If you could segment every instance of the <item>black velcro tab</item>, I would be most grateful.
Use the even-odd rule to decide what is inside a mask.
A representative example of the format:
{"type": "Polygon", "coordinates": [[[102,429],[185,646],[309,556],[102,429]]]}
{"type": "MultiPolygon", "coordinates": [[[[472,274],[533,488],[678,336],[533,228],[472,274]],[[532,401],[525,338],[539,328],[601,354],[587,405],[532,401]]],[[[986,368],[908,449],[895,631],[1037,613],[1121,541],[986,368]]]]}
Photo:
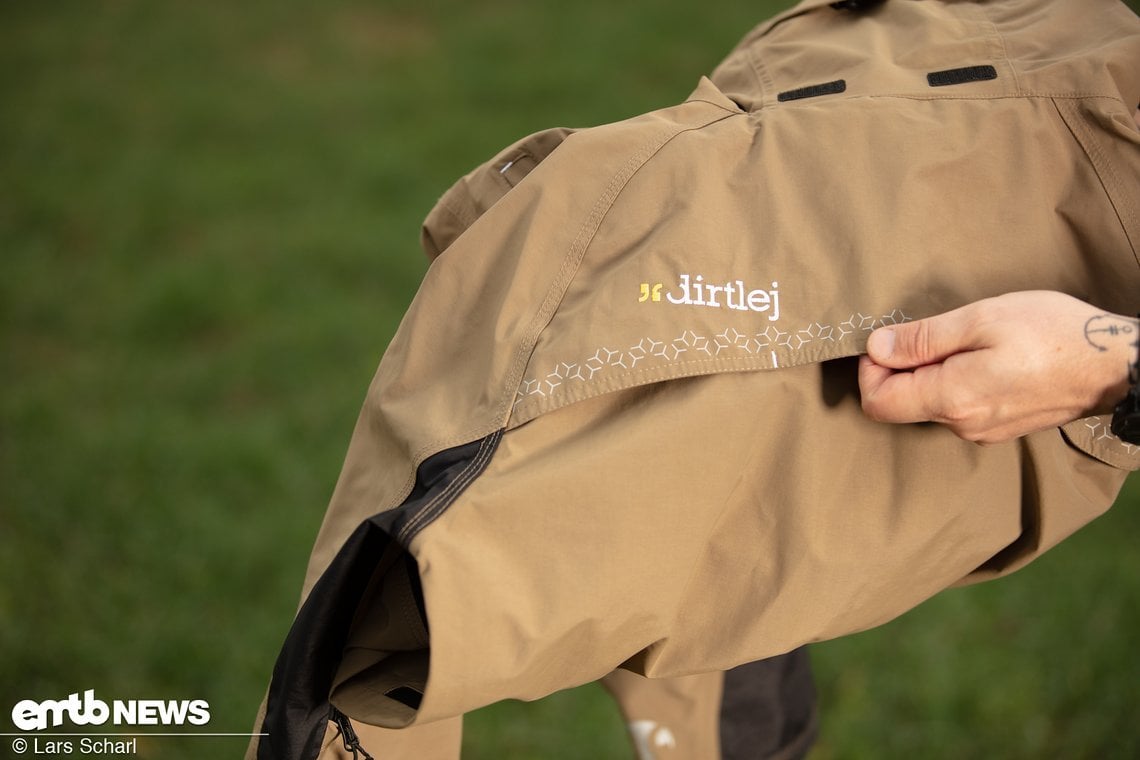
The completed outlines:
{"type": "Polygon", "coordinates": [[[845,80],[836,80],[831,82],[807,86],[779,93],[777,97],[779,102],[794,100],[844,92],[846,88],[845,80]]]}
{"type": "Polygon", "coordinates": [[[932,87],[936,87],[960,84],[976,81],[992,80],[997,78],[996,69],[990,65],[979,65],[927,73],[928,84],[932,87]]]}
{"type": "Polygon", "coordinates": [[[881,4],[885,0],[838,0],[831,3],[830,7],[837,10],[860,11],[867,10],[881,4]]]}

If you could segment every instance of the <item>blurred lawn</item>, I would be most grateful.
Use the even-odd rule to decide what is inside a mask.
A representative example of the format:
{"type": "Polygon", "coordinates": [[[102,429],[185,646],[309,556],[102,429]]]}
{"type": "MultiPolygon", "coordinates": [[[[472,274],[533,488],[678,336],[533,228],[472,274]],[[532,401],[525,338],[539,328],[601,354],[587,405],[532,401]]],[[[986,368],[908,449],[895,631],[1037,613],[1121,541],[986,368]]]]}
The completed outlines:
{"type": "MultiPolygon", "coordinates": [[[[49,699],[92,687],[104,698],[208,699],[212,731],[247,731],[295,605],[304,565],[372,371],[426,267],[417,245],[419,220],[452,179],[517,137],[551,125],[595,125],[675,102],[756,22],[784,3],[723,1],[712,15],[694,3],[513,0],[142,2],[138,0],[23,2],[0,4],[0,482],[0,725],[19,698],[49,699]]],[[[999,583],[947,593],[888,627],[814,648],[826,723],[815,758],[1140,758],[1140,550],[1140,494],[1136,481],[1114,511],[1024,572],[999,583]]],[[[629,758],[621,724],[601,689],[591,685],[532,704],[499,704],[468,719],[464,758],[629,758]]],[[[140,758],[239,757],[242,739],[150,739],[140,758]]]]}

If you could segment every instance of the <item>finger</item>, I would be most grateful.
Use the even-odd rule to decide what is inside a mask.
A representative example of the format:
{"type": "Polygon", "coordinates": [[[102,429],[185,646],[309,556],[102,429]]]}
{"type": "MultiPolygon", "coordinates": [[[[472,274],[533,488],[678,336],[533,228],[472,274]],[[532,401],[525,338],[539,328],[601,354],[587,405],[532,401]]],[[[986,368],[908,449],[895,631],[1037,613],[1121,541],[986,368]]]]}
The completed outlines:
{"type": "Polygon", "coordinates": [[[861,397],[865,403],[868,398],[874,396],[882,385],[891,375],[895,374],[895,370],[877,364],[868,355],[863,355],[859,357],[858,374],[858,381],[861,397]]]}
{"type": "Polygon", "coordinates": [[[877,364],[867,356],[860,359],[859,380],[863,412],[871,419],[882,422],[899,423],[923,422],[936,419],[936,415],[928,402],[930,386],[938,369],[937,365],[925,367],[913,372],[893,370],[877,364]]]}
{"type": "Polygon", "coordinates": [[[909,369],[939,362],[956,353],[981,347],[975,338],[974,321],[970,318],[977,305],[973,305],[921,320],[881,328],[872,333],[868,341],[868,353],[877,364],[896,369],[909,369]]]}

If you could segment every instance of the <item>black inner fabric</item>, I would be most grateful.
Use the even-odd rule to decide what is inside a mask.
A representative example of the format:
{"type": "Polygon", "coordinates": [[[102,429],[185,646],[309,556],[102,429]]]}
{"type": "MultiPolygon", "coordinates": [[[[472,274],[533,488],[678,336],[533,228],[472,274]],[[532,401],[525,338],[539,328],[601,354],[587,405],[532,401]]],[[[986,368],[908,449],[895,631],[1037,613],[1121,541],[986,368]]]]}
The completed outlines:
{"type": "Polygon", "coordinates": [[[385,693],[385,696],[395,700],[414,709],[418,709],[422,701],[423,694],[416,690],[408,687],[399,687],[385,693]]]}
{"type": "MultiPolygon", "coordinates": [[[[409,571],[421,616],[425,616],[423,598],[413,558],[394,539],[401,525],[416,517],[427,505],[438,511],[459,496],[463,488],[448,488],[463,475],[468,482],[477,474],[470,471],[475,461],[481,469],[490,457],[485,447],[497,444],[501,431],[485,439],[443,451],[424,461],[417,470],[417,480],[409,497],[398,508],[379,513],[364,521],[349,537],[310,592],[295,619],[276,662],[266,702],[266,713],[260,732],[267,734],[260,739],[257,756],[261,760],[310,760],[318,756],[330,711],[329,694],[359,603],[375,573],[385,571],[381,563],[410,562],[409,571]],[[447,499],[441,507],[441,494],[447,499]],[[482,449],[484,456],[476,458],[482,449]]],[[[419,697],[409,694],[392,695],[395,699],[416,708],[419,697]]]]}

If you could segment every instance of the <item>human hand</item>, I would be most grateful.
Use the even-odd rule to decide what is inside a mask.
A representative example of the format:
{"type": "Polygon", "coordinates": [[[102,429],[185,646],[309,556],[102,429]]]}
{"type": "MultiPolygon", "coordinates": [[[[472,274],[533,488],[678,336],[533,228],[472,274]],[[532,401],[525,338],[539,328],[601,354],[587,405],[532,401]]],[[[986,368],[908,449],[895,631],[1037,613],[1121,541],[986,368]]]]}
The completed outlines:
{"type": "Polygon", "coordinates": [[[1062,293],[1032,290],[985,299],[938,316],[875,330],[868,340],[868,355],[860,358],[859,379],[864,413],[873,420],[900,423],[934,421],[945,425],[962,438],[980,443],[998,443],[1095,413],[1107,412],[1127,393],[1129,364],[1135,361],[1140,326],[1136,320],[1108,313],[1062,293]]]}

